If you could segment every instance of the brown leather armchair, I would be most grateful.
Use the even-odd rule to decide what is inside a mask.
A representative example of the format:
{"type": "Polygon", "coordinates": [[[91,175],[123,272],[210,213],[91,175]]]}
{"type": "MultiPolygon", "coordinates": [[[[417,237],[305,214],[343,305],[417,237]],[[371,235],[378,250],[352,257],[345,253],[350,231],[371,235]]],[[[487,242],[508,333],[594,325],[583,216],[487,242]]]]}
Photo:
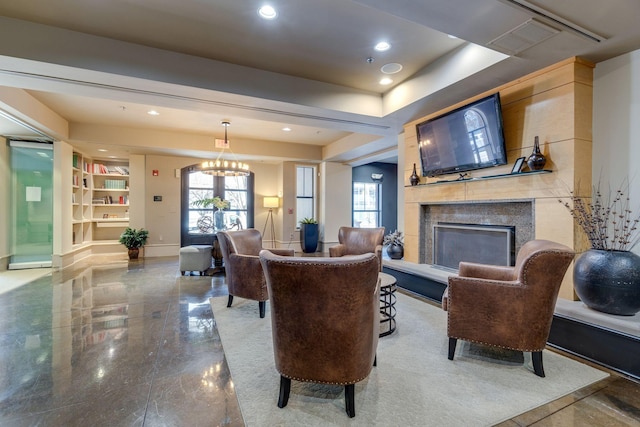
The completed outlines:
{"type": "Polygon", "coordinates": [[[339,244],[329,248],[329,253],[331,257],[338,257],[348,255],[357,255],[367,253],[373,253],[377,256],[379,263],[379,270],[382,271],[382,244],[384,237],[384,227],[376,228],[364,228],[346,227],[342,226],[339,230],[338,236],[339,244]]]}
{"type": "Polygon", "coordinates": [[[565,245],[545,240],[533,240],[524,244],[518,254],[514,267],[497,266],[460,262],[458,276],[451,276],[442,301],[443,308],[448,311],[449,360],[453,360],[457,339],[476,342],[514,350],[531,352],[535,375],[545,377],[541,355],[548,338],[559,288],[569,265],[575,256],[574,251],[565,245]]]}
{"type": "Polygon", "coordinates": [[[265,274],[270,297],[272,331],[276,369],[281,375],[278,407],[282,408],[287,405],[290,391],[291,379],[308,382],[341,385],[345,385],[345,399],[346,411],[351,418],[355,416],[354,400],[356,383],[366,378],[374,365],[379,333],[379,306],[378,261],[373,253],[338,258],[316,257],[281,257],[262,250],[260,257],[265,274]]]}
{"type": "MultiPolygon", "coordinates": [[[[231,307],[234,296],[259,301],[260,319],[265,317],[265,303],[269,298],[264,275],[259,258],[259,254],[262,249],[262,239],[261,234],[256,228],[236,231],[216,232],[222,254],[229,294],[227,307],[231,307]]],[[[292,249],[267,249],[272,252],[285,256],[293,256],[294,252],[292,249]]]]}

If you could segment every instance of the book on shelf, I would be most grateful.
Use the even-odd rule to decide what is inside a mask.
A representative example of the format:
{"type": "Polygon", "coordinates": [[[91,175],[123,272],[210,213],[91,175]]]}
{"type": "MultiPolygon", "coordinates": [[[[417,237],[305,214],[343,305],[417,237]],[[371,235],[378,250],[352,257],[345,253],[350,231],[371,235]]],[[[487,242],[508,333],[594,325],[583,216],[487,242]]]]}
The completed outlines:
{"type": "Polygon", "coordinates": [[[113,174],[128,175],[129,175],[129,171],[127,167],[121,166],[111,166],[113,167],[109,167],[109,173],[113,174]]]}
{"type": "Polygon", "coordinates": [[[127,187],[127,182],[126,180],[114,179],[105,179],[104,182],[104,189],[126,189],[127,187]]]}

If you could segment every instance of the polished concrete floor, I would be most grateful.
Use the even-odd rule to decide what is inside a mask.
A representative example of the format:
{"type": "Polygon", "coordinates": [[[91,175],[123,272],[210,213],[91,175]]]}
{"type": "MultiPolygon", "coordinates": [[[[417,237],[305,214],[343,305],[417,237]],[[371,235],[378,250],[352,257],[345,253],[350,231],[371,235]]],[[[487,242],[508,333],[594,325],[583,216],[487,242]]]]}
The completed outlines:
{"type": "MultiPolygon", "coordinates": [[[[79,265],[41,277],[0,294],[0,426],[244,426],[208,298],[227,294],[224,276],[180,276],[177,257],[131,261],[93,261],[93,265],[79,265]]],[[[503,427],[527,426],[640,426],[640,385],[613,373],[610,378],[502,423],[503,427]]],[[[460,402],[460,410],[464,412],[464,402],[460,402]]]]}

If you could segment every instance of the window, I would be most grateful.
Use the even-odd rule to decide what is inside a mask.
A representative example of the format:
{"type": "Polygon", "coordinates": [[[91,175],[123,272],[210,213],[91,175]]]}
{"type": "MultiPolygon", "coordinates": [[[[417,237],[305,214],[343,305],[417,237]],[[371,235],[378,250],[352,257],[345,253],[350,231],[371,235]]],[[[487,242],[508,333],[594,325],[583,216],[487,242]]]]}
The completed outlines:
{"type": "Polygon", "coordinates": [[[480,113],[474,110],[470,110],[465,113],[464,117],[467,130],[469,137],[469,142],[474,153],[475,162],[479,163],[488,162],[490,158],[495,158],[492,145],[489,143],[489,139],[486,122],[480,113]]]}
{"type": "Polygon", "coordinates": [[[353,182],[353,226],[361,228],[370,228],[379,227],[381,223],[381,186],[377,183],[371,183],[353,182]]]}
{"type": "Polygon", "coordinates": [[[315,174],[315,168],[308,166],[297,166],[296,169],[297,178],[296,185],[296,227],[299,227],[300,221],[304,218],[315,218],[315,182],[314,178],[315,174]]]}
{"type": "Polygon", "coordinates": [[[198,164],[183,169],[182,176],[183,180],[182,201],[182,232],[181,240],[182,246],[190,244],[200,244],[208,242],[218,230],[229,230],[250,228],[254,226],[253,209],[253,174],[246,176],[232,176],[222,177],[214,176],[201,172],[198,164]],[[205,199],[212,199],[216,196],[229,203],[222,211],[212,205],[204,206],[198,205],[197,201],[205,199]]]}

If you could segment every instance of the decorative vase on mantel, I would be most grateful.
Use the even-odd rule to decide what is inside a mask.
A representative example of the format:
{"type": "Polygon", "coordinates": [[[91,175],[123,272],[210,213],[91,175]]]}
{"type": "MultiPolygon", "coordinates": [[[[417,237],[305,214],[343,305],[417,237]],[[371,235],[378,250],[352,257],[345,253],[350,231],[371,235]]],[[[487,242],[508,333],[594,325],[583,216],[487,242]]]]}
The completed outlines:
{"type": "Polygon", "coordinates": [[[415,162],[413,165],[413,171],[410,177],[410,182],[411,186],[415,186],[420,182],[420,178],[417,173],[416,166],[415,162]]]}
{"type": "Polygon", "coordinates": [[[530,170],[535,171],[544,169],[546,162],[546,158],[542,153],[540,149],[539,141],[539,137],[535,135],[534,142],[534,146],[532,154],[528,157],[527,162],[528,166],[530,170]]]}
{"type": "Polygon", "coordinates": [[[582,302],[588,307],[605,313],[617,315],[632,316],[640,311],[640,257],[631,251],[591,249],[582,254],[575,262],[573,275],[575,290],[582,302]]]}

